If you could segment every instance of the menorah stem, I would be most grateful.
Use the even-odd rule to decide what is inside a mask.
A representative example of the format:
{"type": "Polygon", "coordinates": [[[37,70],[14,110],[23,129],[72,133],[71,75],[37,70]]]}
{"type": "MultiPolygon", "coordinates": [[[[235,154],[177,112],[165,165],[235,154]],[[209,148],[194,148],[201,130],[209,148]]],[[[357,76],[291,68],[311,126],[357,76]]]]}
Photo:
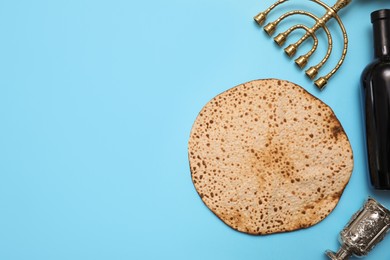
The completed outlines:
{"type": "MultiPolygon", "coordinates": [[[[307,53],[303,55],[302,55],[296,59],[295,58],[295,62],[301,69],[307,65],[308,60],[315,51],[317,49],[318,45],[318,39],[316,35],[317,34],[312,34],[314,35],[311,35],[314,41],[314,43],[310,51],[307,53]]],[[[308,29],[306,26],[306,31],[308,31],[308,29]]]]}
{"type": "Polygon", "coordinates": [[[311,30],[309,29],[296,43],[292,44],[285,48],[285,53],[290,57],[294,56],[299,46],[310,37],[315,33],[308,32],[311,30]]]}
{"type": "Polygon", "coordinates": [[[298,28],[302,28],[306,31],[305,35],[299,40],[295,43],[290,45],[284,49],[286,54],[291,57],[295,54],[299,46],[306,40],[310,37],[314,39],[314,44],[312,48],[307,54],[300,57],[296,60],[296,63],[301,67],[307,64],[307,60],[313,53],[317,47],[318,43],[318,40],[315,34],[310,32],[308,27],[307,27],[303,25],[297,25],[292,27],[284,33],[280,34],[279,35],[275,37],[275,42],[279,44],[280,46],[284,42],[286,37],[294,30],[298,28]]]}
{"type": "Polygon", "coordinates": [[[285,49],[287,54],[291,57],[291,56],[295,54],[296,49],[306,40],[317,31],[321,28],[322,28],[326,27],[326,23],[337,15],[335,11],[331,9],[329,9],[327,13],[322,17],[318,19],[316,19],[316,22],[313,27],[310,28],[306,33],[306,34],[301,37],[296,43],[291,45],[287,48],[285,49]],[[295,51],[290,51],[293,50],[295,51]]]}
{"type": "Polygon", "coordinates": [[[345,28],[342,23],[340,18],[337,15],[336,19],[339,24],[343,34],[344,42],[344,46],[341,57],[336,66],[326,75],[322,77],[321,77],[315,81],[315,85],[320,89],[322,90],[325,85],[326,85],[328,80],[334,75],[344,62],[347,53],[348,45],[348,39],[347,34],[345,28]]]}
{"type": "Polygon", "coordinates": [[[337,16],[337,14],[334,10],[330,9],[325,15],[318,19],[318,20],[314,26],[310,29],[313,33],[315,32],[326,25],[327,22],[336,16],[337,16]]]}
{"type": "Polygon", "coordinates": [[[308,32],[306,32],[304,36],[303,36],[297,41],[297,45],[300,45],[301,44],[309,38],[314,33],[308,32]]]}
{"type": "MultiPolygon", "coordinates": [[[[296,43],[292,44],[285,48],[285,53],[290,57],[294,56],[299,46],[310,37],[315,34],[315,32],[321,28],[325,28],[328,21],[333,18],[337,15],[335,11],[331,9],[328,10],[328,11],[323,17],[319,18],[314,18],[316,21],[315,25],[306,32],[296,43]]],[[[273,26],[272,29],[274,30],[276,26],[276,25],[272,23],[268,26],[273,26]]],[[[280,22],[279,20],[275,21],[277,22],[276,24],[280,22]]]]}
{"type": "Polygon", "coordinates": [[[329,58],[331,54],[333,46],[332,42],[332,38],[331,34],[329,30],[325,25],[324,28],[324,29],[328,39],[328,47],[327,52],[324,58],[316,65],[311,67],[305,71],[306,75],[311,79],[313,80],[317,75],[319,71],[321,68],[329,58]]]}
{"type": "Polygon", "coordinates": [[[336,13],[342,9],[350,3],[351,3],[352,0],[338,0],[334,6],[332,6],[332,8],[336,13]]]}

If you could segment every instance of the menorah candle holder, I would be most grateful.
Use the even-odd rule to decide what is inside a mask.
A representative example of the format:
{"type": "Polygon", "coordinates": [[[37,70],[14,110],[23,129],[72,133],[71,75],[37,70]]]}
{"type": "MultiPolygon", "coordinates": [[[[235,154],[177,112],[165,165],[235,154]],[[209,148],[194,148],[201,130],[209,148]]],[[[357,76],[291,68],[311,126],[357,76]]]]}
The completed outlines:
{"type": "MultiPolygon", "coordinates": [[[[315,23],[312,27],[308,27],[302,24],[298,24],[291,27],[287,30],[277,35],[274,40],[279,46],[283,46],[290,34],[294,31],[300,29],[305,31],[305,34],[296,42],[287,46],[284,50],[289,57],[293,57],[296,53],[298,49],[307,39],[312,38],[314,42],[312,47],[306,54],[302,55],[295,59],[295,63],[302,69],[307,65],[310,58],[316,50],[318,46],[318,39],[316,35],[317,31],[322,28],[327,35],[328,47],[327,51],[323,59],[317,64],[307,69],[306,74],[310,79],[315,80],[314,82],[317,87],[322,90],[332,76],[338,71],[345,59],[348,47],[348,37],[344,26],[338,14],[340,10],[349,4],[353,0],[339,0],[331,7],[319,0],[310,0],[325,8],[326,12],[322,17],[318,17],[312,13],[302,10],[296,10],[285,13],[274,21],[270,22],[264,26],[265,32],[270,36],[274,34],[279,23],[291,16],[297,15],[301,15],[309,17],[313,19],[315,23]],[[332,19],[335,19],[340,27],[344,40],[343,50],[340,58],[335,67],[327,74],[316,79],[319,71],[328,60],[330,58],[333,46],[332,34],[326,24],[332,19]]],[[[259,25],[263,25],[266,20],[269,13],[278,6],[288,1],[289,0],[279,0],[264,11],[256,15],[254,19],[259,25]]]]}

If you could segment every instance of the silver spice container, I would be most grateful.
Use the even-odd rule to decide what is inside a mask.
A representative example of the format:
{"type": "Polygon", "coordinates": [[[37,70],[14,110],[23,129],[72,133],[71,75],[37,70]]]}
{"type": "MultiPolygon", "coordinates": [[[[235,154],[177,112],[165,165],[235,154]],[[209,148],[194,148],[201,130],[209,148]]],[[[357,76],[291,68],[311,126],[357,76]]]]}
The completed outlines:
{"type": "Polygon", "coordinates": [[[325,252],[329,258],[333,260],[343,260],[348,259],[352,255],[361,257],[367,255],[373,248],[377,244],[383,239],[390,228],[390,211],[382,205],[372,198],[368,198],[362,209],[355,213],[349,222],[340,233],[339,240],[341,244],[341,247],[337,253],[330,251],[325,252]]]}

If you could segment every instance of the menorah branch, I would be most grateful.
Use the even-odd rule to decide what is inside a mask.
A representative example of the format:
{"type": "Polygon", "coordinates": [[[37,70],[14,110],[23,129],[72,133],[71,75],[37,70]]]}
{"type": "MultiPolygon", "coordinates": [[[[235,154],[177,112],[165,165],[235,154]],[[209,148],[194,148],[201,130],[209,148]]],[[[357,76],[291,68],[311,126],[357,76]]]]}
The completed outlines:
{"type": "MultiPolygon", "coordinates": [[[[298,29],[303,29],[306,33],[297,41],[289,45],[284,49],[286,54],[290,57],[292,57],[296,54],[298,49],[307,39],[312,38],[314,42],[312,49],[307,53],[298,57],[295,62],[302,70],[308,63],[308,59],[313,55],[317,48],[319,42],[316,36],[317,31],[322,28],[326,32],[328,43],[327,42],[328,47],[325,56],[317,65],[313,66],[306,70],[306,75],[313,80],[317,75],[319,71],[331,57],[333,46],[332,34],[326,25],[331,19],[336,19],[343,34],[344,40],[344,44],[341,57],[334,68],[326,75],[318,78],[314,83],[319,89],[323,89],[329,80],[339,69],[343,63],[347,52],[348,44],[348,39],[346,31],[342,22],[337,12],[349,4],[351,0],[338,0],[335,5],[331,7],[319,0],[310,0],[313,2],[320,5],[326,9],[326,13],[321,17],[318,17],[311,13],[303,10],[296,10],[287,12],[283,14],[276,20],[268,23],[264,27],[265,32],[270,36],[275,33],[279,24],[288,17],[295,15],[304,15],[312,18],[316,23],[310,28],[302,24],[294,25],[284,32],[278,34],[273,40],[280,46],[284,45],[289,35],[294,31],[298,29]]],[[[269,13],[278,6],[288,1],[286,0],[279,0],[264,11],[254,17],[255,21],[260,25],[264,23],[269,13]]]]}

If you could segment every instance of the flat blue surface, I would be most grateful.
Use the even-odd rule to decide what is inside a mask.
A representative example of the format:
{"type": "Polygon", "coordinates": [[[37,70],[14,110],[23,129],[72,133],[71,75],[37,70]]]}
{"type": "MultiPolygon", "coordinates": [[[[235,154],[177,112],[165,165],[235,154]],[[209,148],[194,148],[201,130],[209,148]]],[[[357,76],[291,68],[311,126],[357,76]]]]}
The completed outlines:
{"type": "MultiPolygon", "coordinates": [[[[271,5],[272,0],[225,1],[219,0],[178,1],[70,0],[0,1],[0,260],[77,259],[122,259],[217,260],[326,259],[323,253],[326,249],[338,249],[337,234],[369,194],[390,208],[390,192],[374,192],[368,185],[359,98],[359,79],[362,69],[372,60],[372,53],[370,13],[379,8],[390,8],[390,2],[383,0],[357,0],[341,13],[349,34],[350,46],[346,62],[323,92],[318,91],[312,84],[252,20],[253,15],[271,5]],[[281,78],[297,83],[331,106],[345,128],[353,147],[355,162],[353,175],[339,204],[329,217],[314,227],[296,232],[259,237],[242,234],[227,227],[204,206],[191,183],[187,154],[187,144],[191,127],[200,109],[214,96],[238,84],[260,78],[281,78]]],[[[389,237],[365,259],[370,260],[390,259],[389,237]]],[[[322,72],[329,70],[341,53],[337,46],[329,65],[322,72]]],[[[312,62],[319,61],[326,50],[323,43],[312,62]]],[[[311,4],[305,0],[296,0],[289,3],[301,7],[311,4]]],[[[333,40],[340,47],[341,35],[336,33],[333,40]]],[[[338,32],[334,22],[329,26],[338,32]]]]}

